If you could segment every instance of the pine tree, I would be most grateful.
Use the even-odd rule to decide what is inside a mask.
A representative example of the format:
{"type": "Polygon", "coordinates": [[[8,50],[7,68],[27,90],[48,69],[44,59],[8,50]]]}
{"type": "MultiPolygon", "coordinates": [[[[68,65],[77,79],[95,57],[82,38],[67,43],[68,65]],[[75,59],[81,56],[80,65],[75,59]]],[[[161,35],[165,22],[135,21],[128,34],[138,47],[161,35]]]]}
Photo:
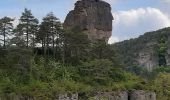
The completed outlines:
{"type": "Polygon", "coordinates": [[[55,52],[56,52],[55,48],[58,44],[57,40],[59,39],[60,35],[61,27],[61,23],[57,17],[55,17],[55,16],[51,11],[48,15],[47,13],[47,16],[43,18],[43,22],[41,23],[39,31],[36,36],[37,41],[41,43],[42,44],[42,48],[43,46],[45,50],[45,53],[47,48],[49,51],[50,47],[51,46],[52,46],[53,54],[54,59],[55,57],[55,52]]]}
{"type": "Polygon", "coordinates": [[[25,10],[22,14],[22,15],[19,20],[19,24],[17,25],[16,32],[16,36],[21,38],[25,38],[23,39],[27,42],[25,43],[28,48],[32,43],[33,48],[35,45],[35,40],[34,42],[36,31],[37,33],[38,27],[38,19],[37,19],[32,15],[31,10],[25,9],[25,10]]]}
{"type": "Polygon", "coordinates": [[[13,21],[15,20],[9,17],[4,17],[0,19],[0,35],[3,36],[3,40],[2,38],[4,48],[6,48],[6,41],[8,37],[8,36],[12,35],[13,26],[12,21],[13,21]]]}
{"type": "Polygon", "coordinates": [[[72,30],[64,30],[63,35],[63,44],[62,48],[63,52],[62,54],[63,54],[62,58],[63,56],[63,62],[66,63],[70,63],[74,65],[76,65],[80,63],[80,61],[86,60],[87,58],[89,49],[88,49],[90,45],[90,40],[89,42],[87,34],[81,32],[74,29],[70,29],[72,30]]]}

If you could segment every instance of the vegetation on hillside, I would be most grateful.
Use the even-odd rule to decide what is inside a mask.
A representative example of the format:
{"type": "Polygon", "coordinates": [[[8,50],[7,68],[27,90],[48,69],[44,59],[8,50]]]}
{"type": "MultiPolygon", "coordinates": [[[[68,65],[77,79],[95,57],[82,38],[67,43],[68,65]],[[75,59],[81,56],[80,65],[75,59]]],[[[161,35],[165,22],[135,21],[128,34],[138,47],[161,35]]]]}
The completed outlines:
{"type": "Polygon", "coordinates": [[[150,32],[145,33],[145,34],[140,36],[140,37],[128,40],[123,41],[112,45],[112,48],[114,48],[122,64],[122,65],[127,66],[136,66],[137,64],[136,58],[137,59],[139,55],[138,54],[142,51],[147,52],[153,50],[154,54],[152,55],[158,56],[159,60],[159,66],[164,66],[166,65],[165,56],[167,54],[167,50],[169,42],[168,37],[170,37],[170,27],[162,29],[156,31],[150,32]]]}
{"type": "MultiPolygon", "coordinates": [[[[1,40],[2,44],[0,47],[0,96],[13,95],[21,95],[31,97],[35,97],[39,99],[48,100],[52,98],[57,94],[62,93],[75,93],[73,92],[85,93],[84,98],[98,91],[130,90],[136,89],[140,89],[152,91],[156,92],[160,99],[163,95],[165,100],[170,97],[169,93],[170,89],[169,87],[170,81],[165,79],[170,77],[170,67],[161,67],[156,69],[152,72],[148,72],[147,70],[137,66],[133,66],[128,70],[124,68],[125,64],[121,62],[126,62],[127,65],[131,63],[131,57],[135,56],[135,52],[144,46],[144,42],[151,40],[148,35],[157,36],[157,35],[149,33],[143,36],[143,39],[135,40],[135,42],[142,42],[141,45],[132,46],[134,42],[130,41],[122,43],[123,45],[119,44],[115,44],[127,49],[119,49],[119,53],[112,45],[106,44],[104,40],[99,40],[95,42],[90,41],[85,33],[82,33],[77,29],[64,30],[61,23],[57,17],[52,13],[50,13],[45,16],[40,24],[38,24],[39,21],[32,14],[30,10],[26,9],[21,16],[19,24],[14,28],[12,24],[13,19],[6,17],[0,19],[0,36],[5,37],[1,40]],[[131,50],[127,52],[121,50],[125,50],[128,49],[131,50]],[[120,57],[120,51],[123,54],[120,57]]],[[[164,52],[164,41],[160,41],[160,57],[164,52]]],[[[159,30],[157,33],[160,34],[159,30]]]]}

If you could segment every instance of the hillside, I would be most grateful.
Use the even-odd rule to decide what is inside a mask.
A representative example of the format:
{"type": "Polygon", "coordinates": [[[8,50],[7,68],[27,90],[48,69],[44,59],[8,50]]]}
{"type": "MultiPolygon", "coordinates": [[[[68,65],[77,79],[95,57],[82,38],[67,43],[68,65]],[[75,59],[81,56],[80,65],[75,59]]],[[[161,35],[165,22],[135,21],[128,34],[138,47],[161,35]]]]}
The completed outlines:
{"type": "Polygon", "coordinates": [[[116,52],[119,56],[121,63],[126,66],[139,66],[147,68],[149,70],[151,70],[156,67],[161,66],[170,66],[170,45],[168,45],[170,42],[170,28],[165,28],[156,31],[150,32],[148,32],[143,35],[139,36],[139,37],[134,39],[126,40],[125,41],[114,44],[113,47],[116,51],[116,52]]]}
{"type": "Polygon", "coordinates": [[[169,100],[170,96],[170,66],[170,44],[170,28],[166,28],[156,31],[146,33],[138,38],[125,41],[111,45],[107,43],[107,42],[111,35],[113,18],[111,5],[103,0],[78,0],[75,4],[74,10],[70,11],[63,24],[60,20],[53,12],[50,12],[41,19],[33,15],[31,10],[25,8],[18,20],[12,18],[7,16],[0,18],[0,94],[0,100],[169,100]],[[14,25],[15,21],[19,22],[15,25],[14,25]]]}

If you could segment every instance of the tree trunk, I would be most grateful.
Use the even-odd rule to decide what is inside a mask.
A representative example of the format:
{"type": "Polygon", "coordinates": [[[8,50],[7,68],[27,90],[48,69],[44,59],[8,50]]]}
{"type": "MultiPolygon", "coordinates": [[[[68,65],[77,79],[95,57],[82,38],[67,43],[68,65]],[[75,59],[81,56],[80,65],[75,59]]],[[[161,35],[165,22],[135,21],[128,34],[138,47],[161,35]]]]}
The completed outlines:
{"type": "Polygon", "coordinates": [[[53,33],[53,59],[55,59],[55,38],[53,33]]]}
{"type": "Polygon", "coordinates": [[[44,44],[44,59],[45,59],[44,63],[44,67],[46,67],[48,62],[47,59],[48,61],[47,56],[47,42],[45,37],[44,44]]]}
{"type": "MultiPolygon", "coordinates": [[[[28,46],[29,43],[28,42],[29,36],[28,38],[29,34],[28,36],[29,33],[28,28],[28,24],[29,22],[27,18],[27,26],[25,27],[27,27],[26,31],[26,35],[27,41],[26,39],[27,43],[27,48],[28,46]]],[[[27,17],[28,19],[28,16],[27,17]]]]}
{"type": "Polygon", "coordinates": [[[26,39],[27,42],[27,48],[28,46],[28,28],[27,30],[26,36],[27,40],[26,39]]]}
{"type": "Polygon", "coordinates": [[[33,48],[35,48],[35,34],[33,32],[33,48]]]}
{"type": "Polygon", "coordinates": [[[4,34],[4,50],[6,47],[6,31],[5,33],[6,30],[4,25],[3,36],[4,34]]]}

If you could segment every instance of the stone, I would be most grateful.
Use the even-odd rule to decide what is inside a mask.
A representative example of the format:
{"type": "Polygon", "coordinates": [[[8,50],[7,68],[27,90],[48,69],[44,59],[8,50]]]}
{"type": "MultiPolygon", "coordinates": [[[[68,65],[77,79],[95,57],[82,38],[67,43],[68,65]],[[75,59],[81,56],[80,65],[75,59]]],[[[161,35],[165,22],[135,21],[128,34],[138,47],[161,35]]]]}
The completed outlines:
{"type": "Polygon", "coordinates": [[[134,90],[136,91],[132,91],[129,96],[129,99],[132,100],[156,100],[156,94],[153,92],[148,92],[141,90],[134,90]]]}
{"type": "Polygon", "coordinates": [[[70,11],[65,20],[63,25],[65,29],[74,29],[74,28],[78,29],[82,32],[88,33],[87,34],[90,40],[94,41],[98,39],[105,39],[107,42],[110,37],[111,37],[112,31],[112,23],[113,17],[111,11],[111,7],[108,3],[101,0],[80,0],[76,2],[74,10],[70,11]]]}
{"type": "Polygon", "coordinates": [[[110,92],[98,93],[95,97],[94,99],[97,100],[128,100],[128,92],[126,91],[120,91],[118,92],[110,92]]]}
{"type": "Polygon", "coordinates": [[[70,96],[66,94],[59,94],[58,100],[78,100],[78,93],[74,93],[76,94],[71,94],[70,96]]]}
{"type": "Polygon", "coordinates": [[[108,92],[98,93],[93,100],[156,100],[156,94],[153,92],[148,92],[141,90],[135,90],[130,92],[126,91],[122,91],[112,92],[108,92]]]}
{"type": "MultiPolygon", "coordinates": [[[[97,95],[90,99],[91,100],[156,100],[156,94],[153,92],[148,92],[141,90],[135,90],[130,92],[126,91],[121,91],[105,92],[100,92],[96,94],[97,95]]],[[[5,95],[7,96],[0,97],[0,100],[40,100],[41,99],[40,98],[31,97],[27,96],[17,95],[5,95]]],[[[79,98],[78,93],[70,94],[68,96],[67,92],[66,94],[61,94],[57,95],[58,96],[52,99],[54,100],[79,100],[79,98]]],[[[43,100],[43,99],[42,97],[41,100],[43,100]]],[[[88,98],[87,100],[89,100],[88,98]]]]}
{"type": "Polygon", "coordinates": [[[138,64],[140,67],[144,67],[145,68],[149,71],[151,71],[157,66],[159,66],[158,58],[159,59],[157,55],[157,52],[153,50],[155,49],[151,48],[150,49],[146,49],[142,51],[139,53],[139,57],[137,59],[138,64]]]}

